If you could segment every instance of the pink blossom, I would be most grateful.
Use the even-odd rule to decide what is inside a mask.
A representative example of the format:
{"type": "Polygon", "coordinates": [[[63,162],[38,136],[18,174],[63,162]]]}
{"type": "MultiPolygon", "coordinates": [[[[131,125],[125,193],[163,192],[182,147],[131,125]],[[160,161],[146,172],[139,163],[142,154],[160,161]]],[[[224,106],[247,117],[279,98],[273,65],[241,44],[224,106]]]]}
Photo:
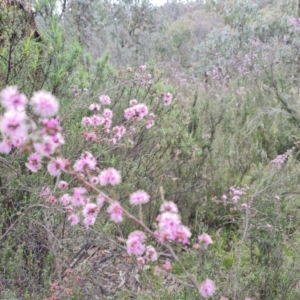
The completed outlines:
{"type": "Polygon", "coordinates": [[[89,110],[94,111],[99,111],[101,107],[100,105],[96,103],[92,103],[89,107],[89,110]]]}
{"type": "Polygon", "coordinates": [[[103,195],[99,195],[96,200],[99,207],[99,208],[103,207],[104,203],[105,203],[106,199],[103,195]]]}
{"type": "Polygon", "coordinates": [[[252,300],[252,298],[246,297],[245,300],[252,300]]]}
{"type": "Polygon", "coordinates": [[[198,236],[198,240],[203,248],[206,249],[208,246],[209,245],[213,243],[212,239],[211,238],[208,234],[204,233],[202,235],[198,236]]]}
{"type": "Polygon", "coordinates": [[[7,154],[9,154],[12,149],[12,144],[10,140],[6,139],[5,139],[1,141],[0,144],[0,153],[7,154]]]}
{"type": "Polygon", "coordinates": [[[90,183],[94,185],[97,185],[99,182],[99,178],[95,176],[94,176],[90,178],[90,183]]]}
{"type": "Polygon", "coordinates": [[[41,162],[41,158],[39,154],[35,153],[32,153],[28,158],[27,163],[25,163],[25,165],[29,170],[33,172],[37,172],[42,166],[41,162]]]}
{"type": "Polygon", "coordinates": [[[80,159],[75,162],[74,166],[73,166],[75,171],[80,172],[84,171],[87,168],[91,170],[93,170],[96,166],[96,160],[92,154],[88,152],[84,152],[81,156],[80,159]]]}
{"type": "Polygon", "coordinates": [[[209,279],[206,279],[206,280],[202,282],[199,288],[199,290],[201,294],[204,298],[207,298],[213,295],[215,291],[215,285],[213,281],[209,279]]]}
{"type": "Polygon", "coordinates": [[[85,218],[91,216],[95,218],[96,218],[99,211],[99,207],[96,204],[92,203],[87,203],[83,209],[83,215],[85,218]]]}
{"type": "Polygon", "coordinates": [[[94,115],[88,118],[88,120],[89,124],[93,126],[99,126],[104,124],[104,118],[102,116],[98,115],[94,115]]]}
{"type": "Polygon", "coordinates": [[[149,129],[155,125],[155,124],[154,120],[147,120],[146,123],[146,128],[149,129]]]}
{"type": "Polygon", "coordinates": [[[240,198],[240,197],[236,195],[237,196],[232,197],[232,201],[233,203],[237,203],[240,198]]]}
{"type": "Polygon", "coordinates": [[[146,249],[146,253],[145,255],[148,260],[152,261],[156,261],[158,258],[157,252],[156,251],[154,247],[150,245],[149,246],[148,245],[146,249]]]}
{"type": "Polygon", "coordinates": [[[34,93],[30,103],[33,107],[33,111],[38,115],[44,117],[51,117],[53,116],[58,112],[59,104],[58,102],[53,95],[47,92],[43,91],[39,91],[34,93]]]}
{"type": "Polygon", "coordinates": [[[177,226],[181,224],[180,218],[179,215],[173,213],[167,212],[165,212],[160,215],[159,228],[162,231],[173,231],[177,229],[177,226]]]}
{"type": "Polygon", "coordinates": [[[130,101],[130,106],[134,106],[138,104],[138,101],[135,99],[131,100],[130,101]]]}
{"type": "Polygon", "coordinates": [[[145,258],[140,256],[141,257],[137,257],[137,263],[139,268],[141,269],[142,267],[146,262],[145,258]]]}
{"type": "Polygon", "coordinates": [[[119,202],[115,201],[108,207],[107,211],[110,215],[111,220],[117,223],[123,221],[123,215],[122,217],[123,212],[122,208],[119,202]]]}
{"type": "Polygon", "coordinates": [[[121,177],[120,172],[113,168],[109,168],[102,171],[99,176],[100,184],[100,185],[105,186],[109,184],[114,186],[115,185],[119,184],[121,181],[121,177]]]}
{"type": "Polygon", "coordinates": [[[223,296],[221,296],[220,300],[229,300],[229,299],[223,296]]]}
{"type": "Polygon", "coordinates": [[[86,125],[90,124],[90,118],[88,117],[83,117],[81,123],[82,125],[86,125]]]}
{"type": "Polygon", "coordinates": [[[1,104],[8,110],[24,111],[27,101],[27,99],[25,95],[18,92],[18,88],[15,86],[9,86],[2,90],[2,91],[0,95],[1,97],[1,104]]]}
{"type": "Polygon", "coordinates": [[[51,204],[53,204],[57,202],[57,198],[55,196],[51,195],[50,195],[46,201],[51,204]]]}
{"type": "Polygon", "coordinates": [[[71,202],[72,198],[69,194],[65,194],[63,195],[59,198],[59,202],[64,206],[70,205],[68,204],[71,202]]]}
{"type": "Polygon", "coordinates": [[[136,238],[142,242],[144,242],[144,241],[146,237],[144,233],[141,231],[138,230],[131,232],[128,237],[129,239],[133,239],[136,238]]]}
{"type": "Polygon", "coordinates": [[[165,212],[178,213],[178,209],[176,204],[174,202],[168,201],[170,202],[165,202],[161,205],[160,210],[160,212],[165,212]]]}
{"type": "Polygon", "coordinates": [[[91,226],[93,226],[96,220],[96,217],[92,216],[88,216],[84,218],[83,222],[87,229],[91,226]]]}
{"type": "MultiPolygon", "coordinates": [[[[110,119],[104,119],[104,120],[103,124],[106,129],[110,129],[112,125],[112,120],[110,119]]],[[[109,132],[108,130],[107,132],[109,132]]]]}
{"type": "Polygon", "coordinates": [[[170,272],[172,270],[172,266],[170,260],[167,259],[163,265],[164,266],[162,266],[165,271],[170,272]]]}
{"type": "Polygon", "coordinates": [[[69,222],[70,220],[70,225],[73,226],[78,224],[79,222],[79,217],[76,215],[74,214],[68,217],[69,222]]]}
{"type": "Polygon", "coordinates": [[[70,204],[68,207],[67,205],[64,209],[66,213],[71,213],[73,210],[73,208],[70,204]]]}
{"type": "Polygon", "coordinates": [[[0,118],[0,130],[3,135],[9,137],[13,138],[17,136],[23,136],[25,139],[27,136],[27,130],[28,130],[27,126],[25,122],[26,120],[26,116],[24,112],[21,112],[13,111],[9,111],[5,112],[2,118],[0,118]]]}
{"type": "Polygon", "coordinates": [[[49,156],[53,154],[59,145],[56,143],[55,142],[52,137],[48,136],[43,136],[42,141],[38,142],[34,142],[33,145],[36,152],[43,156],[49,156]]]}
{"type": "Polygon", "coordinates": [[[74,206],[81,206],[85,204],[85,200],[83,196],[85,194],[86,190],[85,188],[81,187],[76,187],[78,188],[74,188],[74,192],[73,195],[72,202],[74,206]]]}
{"type": "Polygon", "coordinates": [[[250,208],[250,206],[248,204],[244,203],[241,205],[242,208],[246,210],[250,208]]]}
{"type": "Polygon", "coordinates": [[[143,119],[148,113],[148,107],[144,104],[138,104],[129,108],[125,109],[124,113],[124,117],[128,120],[129,120],[133,119],[138,121],[143,119]]]}
{"type": "Polygon", "coordinates": [[[127,251],[129,255],[133,254],[137,256],[141,256],[144,252],[145,250],[145,246],[143,243],[145,236],[142,231],[135,231],[128,236],[127,245],[127,251]]]}
{"type": "Polygon", "coordinates": [[[147,69],[147,66],[145,65],[140,65],[139,68],[140,71],[143,72],[147,69]]]}
{"type": "Polygon", "coordinates": [[[168,92],[169,93],[164,93],[163,96],[163,101],[165,106],[169,106],[171,104],[172,100],[172,94],[168,92]]]}
{"type": "Polygon", "coordinates": [[[104,109],[103,114],[104,117],[108,119],[112,119],[113,116],[113,112],[109,109],[105,108],[107,109],[104,109]]]}
{"type": "Polygon", "coordinates": [[[176,241],[183,244],[188,244],[189,242],[189,238],[191,237],[191,233],[188,227],[187,227],[183,225],[179,225],[176,230],[176,241]]]}
{"type": "Polygon", "coordinates": [[[95,141],[99,141],[99,139],[96,134],[95,132],[89,132],[87,133],[82,133],[82,135],[86,140],[95,141]]]}
{"type": "Polygon", "coordinates": [[[146,192],[142,190],[139,190],[130,195],[130,204],[133,205],[145,204],[145,203],[149,202],[150,197],[146,192]]]}
{"type": "Polygon", "coordinates": [[[42,189],[40,195],[39,194],[40,197],[44,197],[50,194],[51,191],[49,187],[42,187],[42,189]]]}
{"type": "Polygon", "coordinates": [[[50,175],[54,176],[54,177],[59,175],[61,172],[61,171],[59,163],[54,160],[52,160],[48,163],[47,167],[47,171],[48,171],[50,175]]]}
{"type": "Polygon", "coordinates": [[[46,134],[46,133],[52,136],[55,136],[57,133],[62,131],[62,127],[60,126],[60,122],[58,118],[54,118],[48,119],[47,118],[42,120],[42,123],[44,127],[42,130],[42,134],[46,134]]]}
{"type": "Polygon", "coordinates": [[[61,180],[60,182],[59,180],[58,187],[58,188],[65,189],[67,186],[68,188],[68,183],[65,181],[61,180]]]}
{"type": "Polygon", "coordinates": [[[105,95],[101,95],[99,98],[100,102],[105,105],[109,105],[111,104],[111,100],[109,96],[105,95]]]}
{"type": "Polygon", "coordinates": [[[151,113],[150,113],[148,117],[149,117],[150,120],[152,120],[156,117],[155,114],[151,113]]]}

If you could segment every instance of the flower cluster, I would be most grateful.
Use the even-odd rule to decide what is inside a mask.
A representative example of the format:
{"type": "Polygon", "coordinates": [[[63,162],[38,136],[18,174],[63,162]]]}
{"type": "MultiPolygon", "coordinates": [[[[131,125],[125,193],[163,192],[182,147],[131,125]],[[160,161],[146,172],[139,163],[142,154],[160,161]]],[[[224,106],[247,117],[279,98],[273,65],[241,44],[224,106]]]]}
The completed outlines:
{"type": "Polygon", "coordinates": [[[281,169],[283,165],[288,158],[290,156],[291,156],[294,149],[294,146],[292,149],[288,149],[284,154],[279,155],[273,160],[271,162],[274,169],[281,169]]]}
{"type": "Polygon", "coordinates": [[[161,214],[157,217],[158,225],[159,230],[155,231],[155,235],[158,241],[162,243],[169,241],[175,241],[184,244],[188,244],[190,239],[191,235],[189,228],[181,224],[181,221],[177,206],[172,202],[166,202],[162,204],[160,210],[161,214]]]}
{"type": "MultiPolygon", "coordinates": [[[[17,87],[8,87],[1,92],[1,104],[6,110],[0,120],[0,131],[3,139],[0,143],[0,153],[9,154],[13,148],[17,148],[22,151],[27,150],[32,151],[25,165],[31,172],[37,172],[42,166],[42,161],[43,157],[52,155],[58,147],[65,143],[61,133],[62,129],[58,118],[53,116],[58,112],[59,104],[55,97],[48,93],[43,91],[35,92],[32,97],[29,103],[32,110],[37,116],[41,117],[41,130],[26,114],[26,106],[28,102],[26,96],[18,92],[17,87]]],[[[54,175],[54,173],[59,173],[59,170],[68,167],[66,162],[57,158],[56,162],[48,165],[48,171],[54,175]]]]}

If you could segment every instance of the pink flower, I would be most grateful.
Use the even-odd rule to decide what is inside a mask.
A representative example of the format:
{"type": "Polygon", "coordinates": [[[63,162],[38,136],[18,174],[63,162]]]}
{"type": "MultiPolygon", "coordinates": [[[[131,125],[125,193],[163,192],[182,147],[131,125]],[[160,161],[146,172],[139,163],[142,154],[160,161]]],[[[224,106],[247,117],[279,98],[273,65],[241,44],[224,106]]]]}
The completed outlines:
{"type": "Polygon", "coordinates": [[[168,201],[170,202],[165,202],[161,205],[160,212],[165,212],[178,213],[178,209],[176,204],[174,202],[168,201]]]}
{"type": "Polygon", "coordinates": [[[50,195],[47,200],[48,203],[53,204],[57,202],[57,198],[55,196],[51,195],[50,195]]]}
{"type": "Polygon", "coordinates": [[[163,96],[164,105],[167,106],[169,106],[171,104],[172,100],[172,94],[168,92],[169,93],[164,93],[163,96]]]}
{"type": "Polygon", "coordinates": [[[71,202],[72,198],[69,194],[65,194],[59,198],[59,202],[64,206],[70,205],[68,204],[71,202]]]}
{"type": "Polygon", "coordinates": [[[119,184],[121,181],[121,177],[120,172],[113,168],[109,168],[102,171],[99,176],[100,184],[100,185],[105,186],[109,184],[114,186],[115,185],[119,184]]]}
{"type": "Polygon", "coordinates": [[[9,86],[2,90],[2,91],[0,95],[1,97],[1,104],[8,110],[24,111],[27,101],[27,99],[25,95],[18,92],[18,88],[15,86],[9,86]]]}
{"type": "Polygon", "coordinates": [[[104,109],[103,114],[104,117],[108,119],[112,119],[113,116],[113,112],[109,109],[105,108],[107,109],[104,109]]]}
{"type": "Polygon", "coordinates": [[[163,265],[163,269],[168,272],[170,272],[172,270],[172,266],[170,260],[167,259],[163,265]]]}
{"type": "Polygon", "coordinates": [[[209,297],[213,295],[215,291],[215,285],[213,281],[209,279],[206,279],[206,280],[202,282],[199,288],[199,290],[202,296],[205,298],[209,297]]]}
{"type": "Polygon", "coordinates": [[[183,225],[179,225],[176,230],[176,241],[183,244],[188,244],[189,242],[189,238],[191,237],[191,233],[188,227],[187,227],[183,225]]]}
{"type": "Polygon", "coordinates": [[[229,300],[229,299],[223,296],[219,299],[222,300],[229,300]]]}
{"type": "Polygon", "coordinates": [[[134,106],[138,104],[138,101],[135,99],[131,100],[130,101],[130,106],[134,106]]]}
{"type": "Polygon", "coordinates": [[[52,137],[48,136],[44,136],[41,142],[34,142],[33,145],[36,152],[43,156],[49,156],[53,154],[59,145],[56,143],[55,142],[52,137]]]}
{"type": "Polygon", "coordinates": [[[129,255],[133,254],[137,256],[141,256],[144,252],[145,250],[145,246],[143,243],[145,236],[143,232],[139,231],[135,231],[128,236],[127,245],[127,251],[129,255]]]}
{"type": "Polygon", "coordinates": [[[65,181],[61,181],[63,180],[59,181],[58,186],[58,188],[65,189],[67,186],[68,188],[68,183],[65,181]]]}
{"type": "Polygon", "coordinates": [[[149,129],[155,125],[155,124],[154,120],[149,120],[147,121],[146,122],[146,128],[149,129]]]}
{"type": "Polygon", "coordinates": [[[123,215],[122,217],[123,211],[121,205],[120,206],[119,202],[115,201],[108,207],[107,211],[110,215],[111,220],[117,223],[122,222],[123,220],[123,215]]]}
{"type": "Polygon", "coordinates": [[[62,128],[60,125],[60,122],[58,118],[54,118],[48,119],[47,118],[42,120],[42,123],[44,127],[42,130],[42,133],[45,134],[47,133],[48,134],[52,136],[54,136],[59,132],[61,132],[62,128]]]}
{"type": "Polygon", "coordinates": [[[82,125],[86,125],[90,124],[90,118],[88,117],[83,117],[81,123],[82,125]]]}
{"type": "MultiPolygon", "coordinates": [[[[110,119],[104,119],[104,120],[103,124],[106,129],[110,129],[112,125],[112,120],[110,119]]],[[[106,132],[110,132],[108,131],[110,130],[106,131],[106,132]]]]}
{"type": "Polygon", "coordinates": [[[157,252],[156,251],[154,247],[150,245],[149,246],[148,245],[146,249],[146,253],[145,255],[148,260],[152,261],[156,261],[158,258],[157,252]]]}
{"type": "Polygon", "coordinates": [[[104,196],[103,195],[99,195],[96,200],[99,207],[99,208],[103,207],[103,206],[105,202],[106,201],[104,196]]]}
{"type": "Polygon", "coordinates": [[[87,229],[91,226],[93,226],[96,220],[96,217],[92,216],[88,216],[84,218],[83,222],[87,229]]]}
{"type": "Polygon", "coordinates": [[[89,110],[94,111],[99,111],[101,107],[100,106],[99,104],[93,103],[89,106],[89,110]]]}
{"type": "Polygon", "coordinates": [[[147,69],[147,66],[145,65],[140,65],[139,68],[140,71],[143,72],[147,69]]]}
{"type": "Polygon", "coordinates": [[[248,204],[244,203],[241,205],[242,208],[246,210],[250,208],[250,206],[248,204]]]}
{"type": "Polygon", "coordinates": [[[99,182],[99,178],[95,176],[94,176],[90,178],[90,183],[94,185],[97,185],[99,182]]]}
{"type": "Polygon", "coordinates": [[[78,188],[74,188],[74,192],[72,200],[73,205],[76,206],[81,206],[85,204],[85,200],[83,196],[85,194],[86,190],[85,188],[81,187],[76,187],[78,188]]]}
{"type": "Polygon", "coordinates": [[[165,212],[160,215],[159,228],[162,231],[173,231],[177,229],[177,225],[178,227],[181,223],[179,215],[173,213],[167,212],[165,212]]]}
{"type": "Polygon", "coordinates": [[[95,126],[99,126],[103,124],[104,122],[104,118],[102,116],[98,115],[94,115],[88,118],[88,120],[90,125],[95,126]]]}
{"type": "Polygon", "coordinates": [[[3,135],[9,137],[14,138],[17,136],[26,138],[27,136],[27,130],[28,130],[27,126],[25,122],[26,120],[26,116],[24,112],[21,112],[13,111],[9,111],[5,112],[2,118],[0,118],[0,130],[3,135]]]}
{"type": "Polygon", "coordinates": [[[146,237],[144,233],[142,231],[136,230],[129,234],[128,238],[131,239],[132,239],[136,238],[142,242],[144,242],[144,241],[146,237]]]}
{"type": "Polygon", "coordinates": [[[36,153],[32,153],[28,158],[27,163],[25,163],[25,165],[29,170],[33,172],[37,172],[42,166],[41,163],[41,159],[40,155],[36,153]]]}
{"type": "Polygon", "coordinates": [[[12,149],[12,144],[10,140],[6,139],[5,139],[1,141],[0,144],[0,153],[7,154],[9,154],[12,149]]]}
{"type": "Polygon", "coordinates": [[[133,205],[145,204],[145,203],[149,202],[150,197],[146,192],[142,190],[139,190],[130,195],[130,204],[133,205]]]}
{"type": "Polygon", "coordinates": [[[143,119],[148,113],[148,107],[144,104],[138,104],[129,108],[125,109],[124,113],[124,117],[128,120],[135,119],[133,120],[138,120],[138,121],[143,119]]]}
{"type": "Polygon", "coordinates": [[[71,226],[77,225],[79,222],[79,217],[76,215],[74,214],[70,216],[69,215],[68,219],[70,222],[71,226]]]}
{"type": "Polygon", "coordinates": [[[60,164],[54,160],[52,160],[48,163],[47,167],[47,171],[48,171],[50,175],[54,176],[54,177],[59,175],[61,173],[60,164]]]}
{"type": "Polygon", "coordinates": [[[87,203],[83,209],[83,213],[82,211],[84,217],[86,218],[88,217],[92,217],[96,218],[99,211],[99,207],[96,204],[92,203],[87,203]]]}
{"type": "Polygon", "coordinates": [[[252,300],[252,298],[246,297],[245,300],[252,300]]]}
{"type": "Polygon", "coordinates": [[[33,107],[33,111],[38,115],[44,117],[51,117],[53,116],[58,112],[59,104],[58,102],[53,95],[47,92],[43,91],[39,91],[34,93],[30,103],[33,107]]]}
{"type": "Polygon", "coordinates": [[[91,153],[87,152],[85,152],[81,155],[80,159],[75,162],[74,166],[73,166],[75,171],[80,172],[87,168],[91,170],[93,170],[96,166],[96,160],[91,153]]]}
{"type": "Polygon", "coordinates": [[[101,95],[99,98],[100,102],[105,105],[109,105],[111,104],[111,100],[109,96],[105,95],[101,95]]]}
{"type": "Polygon", "coordinates": [[[205,233],[203,234],[199,236],[198,235],[198,240],[204,249],[206,249],[208,246],[209,245],[213,243],[213,242],[211,238],[208,234],[205,233]]]}
{"type": "Polygon", "coordinates": [[[43,187],[39,196],[42,197],[48,196],[49,195],[51,191],[49,187],[43,187]]]}

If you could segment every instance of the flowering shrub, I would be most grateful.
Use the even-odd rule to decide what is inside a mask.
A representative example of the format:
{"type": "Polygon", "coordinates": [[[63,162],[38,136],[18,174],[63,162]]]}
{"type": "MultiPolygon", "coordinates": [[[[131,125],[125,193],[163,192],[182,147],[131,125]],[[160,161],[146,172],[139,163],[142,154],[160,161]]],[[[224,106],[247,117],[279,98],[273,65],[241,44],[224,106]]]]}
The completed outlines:
{"type": "MultiPolygon", "coordinates": [[[[182,225],[177,206],[172,202],[164,202],[160,209],[160,214],[157,218],[157,229],[154,233],[143,223],[142,217],[136,218],[123,208],[119,202],[111,198],[96,187],[97,185],[114,187],[122,182],[120,171],[113,168],[108,168],[101,171],[97,166],[97,159],[88,151],[83,152],[73,166],[69,160],[56,154],[65,141],[61,133],[62,129],[57,115],[58,111],[58,101],[50,94],[43,91],[35,92],[27,108],[26,96],[18,92],[17,87],[7,87],[1,94],[1,102],[6,111],[0,119],[0,130],[2,137],[0,149],[2,153],[8,154],[15,149],[29,154],[25,167],[32,172],[37,172],[42,169],[43,165],[47,163],[47,170],[50,175],[58,178],[63,172],[72,176],[78,183],[77,187],[70,188],[70,183],[58,180],[57,187],[69,192],[59,196],[55,190],[51,191],[48,187],[43,189],[42,195],[50,205],[57,204],[57,198],[64,209],[71,226],[77,226],[80,222],[80,217],[83,217],[83,224],[87,230],[95,224],[99,211],[106,201],[109,205],[107,211],[112,221],[118,223],[122,222],[124,216],[133,220],[149,234],[169,250],[176,261],[180,262],[171,247],[171,242],[190,244],[191,233],[188,227],[182,225]],[[32,110],[36,116],[40,118],[36,123],[25,111],[32,110]]],[[[134,231],[128,235],[127,244],[127,251],[129,255],[134,254],[139,260],[142,265],[148,261],[156,261],[158,256],[154,247],[150,245],[145,245],[146,235],[141,231],[134,231]]],[[[96,115],[83,118],[82,124],[102,128],[92,131],[94,137],[93,142],[101,141],[101,132],[108,135],[111,131],[113,113],[110,109],[104,108],[102,116],[96,115]]],[[[130,108],[125,109],[124,114],[125,119],[133,124],[132,128],[148,115],[148,107],[133,100],[130,108]]],[[[130,204],[134,206],[140,206],[149,202],[150,197],[144,190],[138,190],[130,195],[130,204]]],[[[211,280],[206,280],[199,288],[200,294],[204,297],[211,296],[214,292],[215,287],[211,280]]],[[[126,132],[126,127],[122,125],[113,128],[114,137],[113,144],[117,142],[126,132]]],[[[169,93],[163,93],[164,105],[169,106],[173,96],[169,93]]],[[[182,264],[180,265],[186,275],[197,290],[198,285],[194,278],[186,271],[182,264]]],[[[105,105],[110,105],[111,99],[106,95],[100,97],[100,102],[105,105]]],[[[100,111],[101,107],[98,103],[89,107],[91,111],[100,111]]],[[[52,283],[51,292],[53,293],[59,289],[58,283],[52,283]]],[[[166,271],[171,271],[170,262],[166,261],[163,267],[166,271]]],[[[65,292],[68,296],[72,296],[72,290],[66,287],[65,292]]],[[[205,244],[212,243],[208,235],[205,244]]],[[[145,66],[141,66],[140,71],[145,72],[145,66]]],[[[91,132],[83,135],[85,139],[91,132]]],[[[145,126],[150,129],[149,123],[145,126]]]]}

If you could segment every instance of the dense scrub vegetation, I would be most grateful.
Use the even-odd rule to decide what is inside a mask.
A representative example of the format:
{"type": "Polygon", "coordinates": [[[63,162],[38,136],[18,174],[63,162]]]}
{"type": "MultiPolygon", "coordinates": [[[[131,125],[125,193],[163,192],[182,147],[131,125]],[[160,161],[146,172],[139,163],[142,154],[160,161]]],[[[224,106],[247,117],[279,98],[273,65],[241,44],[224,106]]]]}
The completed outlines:
{"type": "MultiPolygon", "coordinates": [[[[54,157],[66,157],[73,167],[85,151],[93,154],[100,171],[113,168],[121,172],[122,182],[113,187],[102,184],[97,190],[86,184],[88,197],[94,199],[101,190],[147,227],[147,244],[153,245],[158,253],[158,261],[142,262],[134,256],[120,258],[135,270],[118,271],[117,282],[109,292],[105,282],[99,279],[96,271],[104,262],[96,257],[112,252],[112,244],[126,254],[126,239],[141,225],[128,218],[116,223],[111,221],[107,212],[110,201],[100,210],[93,227],[82,221],[74,227],[61,197],[71,191],[60,189],[60,181],[67,182],[70,190],[76,188],[83,177],[93,181],[93,170],[86,177],[70,172],[55,173],[45,159],[37,173],[28,160],[35,142],[7,150],[4,126],[6,116],[5,95],[1,93],[0,123],[0,299],[200,299],[277,299],[296,300],[300,299],[299,206],[300,111],[300,26],[299,3],[295,0],[234,0],[181,3],[172,0],[158,8],[146,0],[111,1],[73,0],[34,1],[34,13],[25,1],[0,1],[0,92],[9,86],[15,86],[30,99],[35,91],[48,91],[59,100],[59,114],[64,139],[54,157]],[[160,226],[158,216],[163,201],[171,201],[177,205],[181,218],[192,234],[188,243],[161,243],[150,234],[160,226]],[[112,113],[113,131],[107,126],[91,129],[87,124],[101,102],[108,115],[112,113]],[[123,112],[138,104],[144,104],[149,111],[147,117],[133,120],[123,112]],[[128,200],[131,194],[142,189],[150,195],[150,202],[136,206],[128,200]],[[213,294],[205,296],[202,286],[207,278],[212,279],[216,287],[213,294]],[[207,233],[214,243],[208,246],[200,237],[207,233]],[[115,134],[123,125],[126,129],[123,139],[115,134]],[[109,106],[104,105],[105,94],[112,100],[109,106]],[[193,282],[199,282],[200,296],[193,282]]],[[[43,127],[33,105],[26,111],[31,121],[43,127]]]]}

